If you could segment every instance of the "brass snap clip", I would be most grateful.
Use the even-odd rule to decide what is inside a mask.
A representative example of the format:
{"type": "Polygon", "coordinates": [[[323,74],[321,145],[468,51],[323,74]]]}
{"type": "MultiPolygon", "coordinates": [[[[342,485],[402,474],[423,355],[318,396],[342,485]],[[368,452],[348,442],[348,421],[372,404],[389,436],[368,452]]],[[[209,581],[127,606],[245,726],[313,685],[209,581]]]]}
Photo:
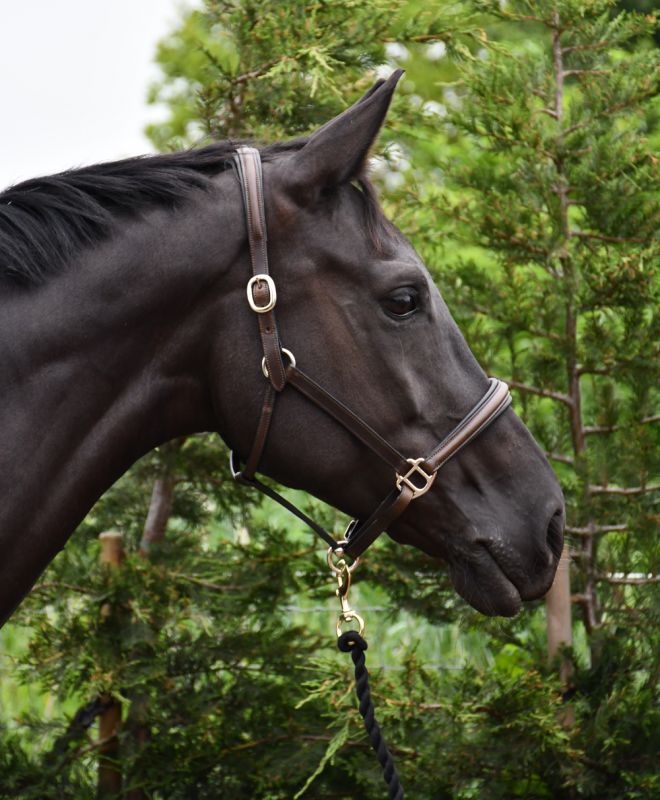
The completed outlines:
{"type": "Polygon", "coordinates": [[[365,626],[364,619],[350,606],[348,595],[351,583],[351,574],[358,564],[360,559],[356,559],[349,565],[343,557],[343,551],[341,547],[334,550],[329,547],[327,555],[328,564],[337,577],[338,588],[334,591],[340,601],[341,609],[336,625],[337,639],[342,635],[342,625],[355,621],[358,626],[358,632],[360,636],[364,635],[365,626]]]}

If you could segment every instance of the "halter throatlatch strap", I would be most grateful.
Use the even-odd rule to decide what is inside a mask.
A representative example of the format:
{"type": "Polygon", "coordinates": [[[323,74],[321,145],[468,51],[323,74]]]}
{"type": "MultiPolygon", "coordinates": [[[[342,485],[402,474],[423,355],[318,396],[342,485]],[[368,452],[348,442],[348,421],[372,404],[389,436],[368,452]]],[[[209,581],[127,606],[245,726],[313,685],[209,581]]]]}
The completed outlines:
{"type": "Polygon", "coordinates": [[[230,460],[232,473],[235,479],[264,493],[302,520],[334,550],[340,549],[353,558],[357,557],[404,512],[410,503],[430,490],[440,468],[495,420],[512,402],[506,383],[491,377],[485,395],[427,457],[406,458],[360,417],[298,367],[293,353],[281,347],[275,315],[277,296],[275,283],[268,270],[267,231],[265,215],[262,170],[259,152],[254,148],[242,146],[237,149],[234,159],[243,197],[252,270],[247,286],[248,304],[257,317],[263,352],[262,371],[268,382],[252,445],[243,468],[233,452],[230,460]],[[341,542],[334,537],[278,493],[257,479],[256,473],[266,445],[277,397],[288,384],[333,418],[394,470],[393,488],[365,521],[352,520],[341,542]]]}

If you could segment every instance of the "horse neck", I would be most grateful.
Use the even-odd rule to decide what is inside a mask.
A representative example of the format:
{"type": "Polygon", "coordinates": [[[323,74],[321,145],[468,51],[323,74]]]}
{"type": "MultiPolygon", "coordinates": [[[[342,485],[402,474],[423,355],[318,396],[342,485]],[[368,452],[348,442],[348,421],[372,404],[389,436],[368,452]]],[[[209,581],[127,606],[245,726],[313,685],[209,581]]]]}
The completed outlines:
{"type": "Polygon", "coordinates": [[[152,211],[142,220],[122,224],[112,238],[86,253],[69,269],[35,289],[0,296],[0,383],[4,388],[0,412],[0,553],[0,624],[8,616],[97,499],[135,460],[158,444],[178,436],[215,427],[208,384],[208,326],[221,327],[228,269],[238,255],[241,207],[202,193],[179,212],[152,211]]]}

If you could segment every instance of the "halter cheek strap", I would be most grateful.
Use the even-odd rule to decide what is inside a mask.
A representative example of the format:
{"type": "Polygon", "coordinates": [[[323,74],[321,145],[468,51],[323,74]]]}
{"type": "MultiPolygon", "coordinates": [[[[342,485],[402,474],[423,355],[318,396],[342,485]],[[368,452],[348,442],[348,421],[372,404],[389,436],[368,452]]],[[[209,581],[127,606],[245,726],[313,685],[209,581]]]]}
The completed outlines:
{"type": "Polygon", "coordinates": [[[357,557],[404,512],[410,503],[427,492],[433,484],[440,468],[495,420],[512,403],[507,385],[495,378],[490,378],[487,392],[455,428],[426,457],[406,458],[361,418],[299,368],[292,353],[281,346],[275,315],[277,296],[275,284],[268,270],[267,239],[260,151],[249,147],[238,147],[234,160],[243,195],[253,276],[247,283],[247,299],[250,307],[257,316],[263,351],[262,370],[267,382],[262,408],[251,449],[243,467],[234,452],[229,456],[233,478],[270,497],[303,521],[334,550],[340,549],[352,557],[357,557]],[[389,493],[366,520],[353,520],[349,525],[343,539],[339,541],[299,509],[255,476],[265,448],[277,397],[289,385],[334,419],[394,470],[394,484],[389,493]]]}

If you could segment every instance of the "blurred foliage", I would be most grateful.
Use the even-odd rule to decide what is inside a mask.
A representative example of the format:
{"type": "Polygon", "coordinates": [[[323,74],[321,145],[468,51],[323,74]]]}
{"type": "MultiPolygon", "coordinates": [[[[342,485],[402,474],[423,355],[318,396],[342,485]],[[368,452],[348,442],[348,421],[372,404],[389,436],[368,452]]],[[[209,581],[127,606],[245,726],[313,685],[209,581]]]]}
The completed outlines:
{"type": "MultiPolygon", "coordinates": [[[[409,797],[422,799],[647,798],[660,796],[657,766],[658,609],[653,585],[615,582],[658,573],[657,526],[658,443],[648,419],[657,414],[658,120],[658,53],[652,9],[630,1],[641,16],[604,0],[517,1],[431,4],[416,0],[282,0],[210,0],[188,13],[157,50],[162,76],[150,98],[167,105],[168,118],[148,131],[159,149],[174,149],[215,139],[245,137],[266,141],[303,135],[345,107],[394,66],[406,67],[372,169],[387,211],[419,249],[484,368],[520,385],[515,406],[556,465],[567,499],[576,611],[573,686],[567,694],[547,662],[543,607],[535,603],[514,620],[485,620],[464,605],[434,561],[411,549],[380,542],[357,573],[355,607],[366,610],[374,701],[409,797]],[[573,727],[563,725],[568,706],[576,715],[573,727]]],[[[134,798],[380,798],[384,787],[355,706],[348,662],[334,650],[332,583],[312,535],[269,503],[247,495],[229,479],[224,445],[205,435],[161,448],[141,461],[99,502],[1,635],[3,688],[0,722],[0,798],[86,798],[96,796],[97,744],[93,727],[77,724],[75,711],[101,695],[121,701],[125,721],[119,738],[124,787],[134,798]],[[144,557],[138,552],[153,482],[165,474],[176,483],[167,537],[144,557]],[[123,530],[127,559],[118,571],[99,565],[98,533],[111,529],[123,530]]],[[[330,527],[341,529],[337,512],[302,498],[330,527]]]]}

